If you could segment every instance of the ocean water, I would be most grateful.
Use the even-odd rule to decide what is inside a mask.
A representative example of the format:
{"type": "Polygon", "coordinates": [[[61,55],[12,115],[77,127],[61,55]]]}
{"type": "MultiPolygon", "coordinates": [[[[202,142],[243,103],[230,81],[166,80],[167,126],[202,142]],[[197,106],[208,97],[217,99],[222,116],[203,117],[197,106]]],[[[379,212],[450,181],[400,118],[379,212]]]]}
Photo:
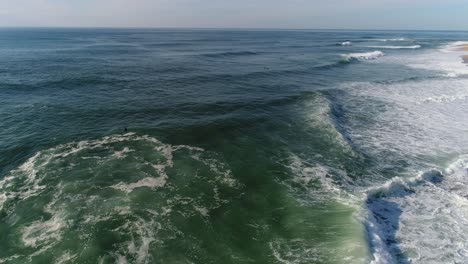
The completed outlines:
{"type": "Polygon", "coordinates": [[[0,263],[347,263],[468,263],[468,69],[456,47],[468,39],[464,32],[191,30],[109,29],[0,29],[0,263]]]}

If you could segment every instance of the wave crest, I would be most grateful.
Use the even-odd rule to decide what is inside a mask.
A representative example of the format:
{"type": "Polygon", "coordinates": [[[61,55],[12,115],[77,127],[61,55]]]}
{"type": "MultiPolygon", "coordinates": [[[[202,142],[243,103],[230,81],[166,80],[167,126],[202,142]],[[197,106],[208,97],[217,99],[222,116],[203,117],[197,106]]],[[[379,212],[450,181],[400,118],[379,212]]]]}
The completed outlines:
{"type": "Polygon", "coordinates": [[[412,45],[410,46],[366,46],[369,48],[386,49],[417,49],[421,48],[421,45],[412,45]]]}
{"type": "Polygon", "coordinates": [[[357,53],[351,53],[343,55],[342,55],[344,58],[346,62],[350,62],[354,60],[362,61],[373,60],[374,60],[385,55],[382,51],[371,51],[373,52],[357,53]]]}

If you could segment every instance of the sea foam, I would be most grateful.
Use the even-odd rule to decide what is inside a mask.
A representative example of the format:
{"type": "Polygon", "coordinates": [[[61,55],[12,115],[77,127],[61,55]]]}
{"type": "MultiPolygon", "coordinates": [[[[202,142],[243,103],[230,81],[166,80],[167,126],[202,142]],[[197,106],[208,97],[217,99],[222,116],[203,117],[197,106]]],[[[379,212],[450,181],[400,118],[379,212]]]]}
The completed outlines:
{"type": "Polygon", "coordinates": [[[369,216],[366,224],[374,256],[374,263],[378,264],[397,263],[444,263],[449,259],[456,263],[465,263],[468,259],[468,255],[464,243],[468,238],[468,222],[467,218],[468,212],[468,159],[463,156],[445,170],[432,169],[421,173],[417,176],[412,178],[405,178],[397,177],[379,187],[370,189],[367,194],[366,205],[369,211],[369,216]]]}
{"type": "Polygon", "coordinates": [[[119,238],[114,241],[113,248],[102,257],[120,262],[147,263],[153,260],[149,249],[156,248],[160,242],[181,234],[178,223],[172,222],[171,215],[175,213],[190,221],[194,218],[208,218],[211,211],[230,202],[223,191],[232,191],[242,188],[227,166],[218,160],[216,155],[194,146],[164,144],[154,137],[129,133],[122,135],[114,135],[95,140],[86,140],[64,144],[38,152],[0,181],[0,209],[7,207],[2,213],[13,231],[19,234],[21,246],[29,249],[28,254],[15,256],[8,256],[0,261],[16,258],[22,263],[35,256],[42,256],[53,251],[57,254],[55,262],[59,263],[78,258],[74,253],[58,247],[65,239],[74,239],[82,247],[90,246],[96,227],[107,232],[118,234],[119,238]],[[18,223],[23,211],[15,211],[31,201],[38,205],[35,210],[42,210],[41,214],[24,217],[25,221],[18,223]],[[131,199],[145,195],[145,203],[141,204],[131,199]],[[79,233],[70,230],[70,226],[81,229],[79,233]],[[99,158],[83,158],[95,156],[99,158]]]}
{"type": "Polygon", "coordinates": [[[386,49],[417,49],[421,48],[421,45],[412,45],[410,46],[366,46],[369,48],[386,49]]]}

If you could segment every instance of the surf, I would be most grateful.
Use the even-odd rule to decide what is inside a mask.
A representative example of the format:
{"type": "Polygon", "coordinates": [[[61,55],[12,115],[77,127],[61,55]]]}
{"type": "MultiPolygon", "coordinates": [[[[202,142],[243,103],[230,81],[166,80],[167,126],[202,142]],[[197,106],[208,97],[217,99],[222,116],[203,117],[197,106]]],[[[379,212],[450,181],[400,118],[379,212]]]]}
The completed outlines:
{"type": "Polygon", "coordinates": [[[381,51],[371,51],[373,52],[355,53],[351,53],[342,55],[344,61],[349,62],[356,60],[357,61],[364,61],[375,60],[386,55],[381,51]]]}

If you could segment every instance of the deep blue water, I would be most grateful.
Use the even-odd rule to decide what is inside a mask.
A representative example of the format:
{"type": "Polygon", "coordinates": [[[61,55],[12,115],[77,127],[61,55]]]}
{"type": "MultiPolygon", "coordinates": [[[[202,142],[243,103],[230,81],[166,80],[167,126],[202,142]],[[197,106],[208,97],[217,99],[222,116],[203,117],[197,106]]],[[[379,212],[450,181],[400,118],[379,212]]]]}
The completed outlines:
{"type": "Polygon", "coordinates": [[[463,32],[194,30],[132,29],[0,29],[0,180],[0,263],[342,263],[462,263],[468,261],[467,228],[468,204],[466,187],[468,143],[468,68],[462,62],[460,48],[468,34],[463,32]]]}

